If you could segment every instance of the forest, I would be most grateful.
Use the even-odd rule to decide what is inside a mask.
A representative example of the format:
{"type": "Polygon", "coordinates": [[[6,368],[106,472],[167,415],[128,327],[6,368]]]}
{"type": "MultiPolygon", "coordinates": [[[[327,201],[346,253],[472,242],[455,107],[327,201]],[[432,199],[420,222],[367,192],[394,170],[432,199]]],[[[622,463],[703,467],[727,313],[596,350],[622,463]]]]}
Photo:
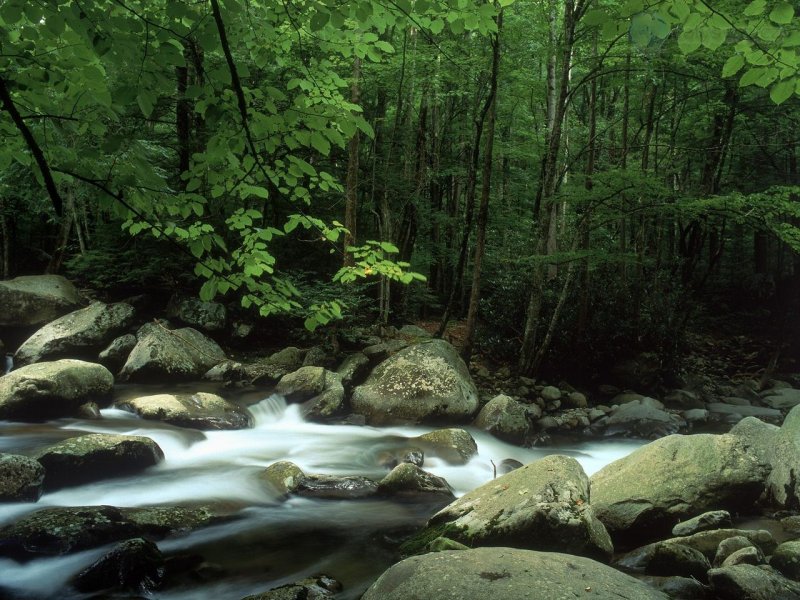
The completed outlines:
{"type": "Polygon", "coordinates": [[[0,0],[0,355],[0,600],[103,597],[402,600],[436,596],[444,580],[455,598],[532,597],[544,600],[595,591],[598,598],[745,600],[800,597],[800,100],[800,5],[783,0],[0,0]]]}
{"type": "Polygon", "coordinates": [[[400,323],[421,320],[460,324],[466,357],[477,347],[530,375],[547,366],[598,368],[645,349],[668,363],[679,358],[683,334],[699,313],[723,314],[745,306],[768,312],[784,334],[774,344],[791,345],[791,312],[796,310],[797,52],[800,42],[793,6],[786,2],[609,2],[284,2],[26,2],[10,0],[3,4],[1,194],[2,276],[62,272],[112,299],[156,289],[196,290],[206,300],[221,298],[256,316],[290,318],[311,328],[358,322],[400,323]]]}

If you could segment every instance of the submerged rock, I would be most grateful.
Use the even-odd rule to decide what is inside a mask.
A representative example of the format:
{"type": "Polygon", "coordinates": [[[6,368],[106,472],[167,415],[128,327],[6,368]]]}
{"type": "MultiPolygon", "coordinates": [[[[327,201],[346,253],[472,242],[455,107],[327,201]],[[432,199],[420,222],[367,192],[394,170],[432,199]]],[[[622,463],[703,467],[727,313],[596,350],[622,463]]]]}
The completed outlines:
{"type": "Polygon", "coordinates": [[[87,307],[67,314],[45,325],[24,342],[16,352],[15,359],[20,366],[45,360],[65,357],[76,358],[94,358],[99,350],[132,323],[135,311],[133,307],[124,303],[108,304],[96,302],[87,307]]]}
{"type": "Polygon", "coordinates": [[[120,543],[88,567],[72,578],[72,585],[82,593],[113,590],[147,593],[159,588],[163,582],[165,573],[165,560],[155,543],[142,538],[133,538],[120,543]]]}
{"type": "Polygon", "coordinates": [[[260,473],[259,478],[266,483],[281,497],[293,495],[322,499],[357,499],[375,496],[378,491],[378,484],[368,478],[359,476],[339,476],[315,474],[306,474],[296,465],[288,461],[280,461],[269,466],[260,473]]]}
{"type": "Polygon", "coordinates": [[[630,576],[588,558],[558,553],[495,547],[430,553],[405,559],[389,568],[365,593],[361,600],[419,600],[423,599],[460,600],[486,598],[503,599],[612,598],[619,600],[667,600],[667,596],[630,576]]]}
{"type": "Polygon", "coordinates": [[[415,501],[432,499],[443,500],[443,504],[455,498],[452,489],[444,478],[428,473],[417,466],[409,463],[402,463],[397,466],[378,483],[378,493],[394,497],[410,499],[415,501]]]}
{"type": "Polygon", "coordinates": [[[162,421],[181,427],[188,427],[203,430],[234,430],[252,427],[254,418],[246,409],[215,394],[203,392],[192,394],[160,394],[135,398],[116,404],[119,408],[130,411],[145,419],[162,421]]]}
{"type": "Polygon", "coordinates": [[[225,360],[226,356],[218,344],[195,329],[189,328],[171,330],[159,323],[151,323],[142,327],[137,334],[137,344],[131,352],[119,375],[122,380],[139,381],[153,381],[198,379],[212,367],[225,360]]]}
{"type": "Polygon", "coordinates": [[[0,306],[4,307],[0,313],[0,326],[29,327],[43,324],[51,321],[66,313],[79,307],[82,301],[74,285],[63,277],[56,275],[37,275],[35,276],[22,276],[0,282],[0,306]]]}
{"type": "Polygon", "coordinates": [[[0,453],[0,502],[36,502],[42,494],[45,471],[39,462],[29,457],[9,454],[0,453]]]}
{"type": "Polygon", "coordinates": [[[44,486],[47,491],[110,478],[134,474],[158,463],[164,458],[163,450],[148,437],[111,434],[88,434],[65,440],[43,450],[35,456],[45,470],[44,486]]]}
{"type": "Polygon", "coordinates": [[[415,344],[402,350],[379,364],[364,383],[354,389],[351,402],[354,412],[364,415],[368,423],[375,425],[398,423],[417,423],[468,420],[478,409],[478,395],[465,364],[453,347],[443,340],[432,340],[415,344]]]}
{"type": "Polygon", "coordinates": [[[667,536],[679,520],[692,517],[712,509],[749,510],[761,494],[770,467],[748,450],[748,445],[740,436],[699,434],[689,436],[675,435],[660,439],[640,448],[629,455],[608,465],[592,476],[592,501],[598,517],[605,525],[614,540],[624,545],[635,545],[667,536]]]}
{"type": "MultiPolygon", "coordinates": [[[[415,538],[422,541],[442,535],[470,546],[503,546],[574,554],[609,561],[613,551],[612,543],[603,525],[597,520],[589,503],[589,480],[576,460],[565,456],[552,455],[522,467],[485,484],[461,497],[440,511],[429,520],[427,528],[415,538]]],[[[405,551],[414,551],[413,542],[405,551]]]]}
{"type": "Polygon", "coordinates": [[[111,395],[114,383],[114,376],[102,365],[69,359],[63,359],[58,361],[38,363],[26,366],[0,377],[0,419],[27,420],[35,421],[74,415],[80,406],[90,401],[105,402],[111,395]]]}

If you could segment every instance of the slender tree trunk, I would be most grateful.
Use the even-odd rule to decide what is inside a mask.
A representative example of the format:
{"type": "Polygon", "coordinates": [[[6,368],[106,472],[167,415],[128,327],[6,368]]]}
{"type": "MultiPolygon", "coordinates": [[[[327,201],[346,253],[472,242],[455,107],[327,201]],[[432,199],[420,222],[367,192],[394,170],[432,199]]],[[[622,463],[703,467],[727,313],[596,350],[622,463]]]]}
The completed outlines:
{"type": "Polygon", "coordinates": [[[61,269],[68,245],[74,219],[73,188],[69,187],[64,198],[64,215],[60,220],[56,240],[50,261],[45,270],[45,273],[52,274],[58,273],[61,269]]]}
{"type": "MultiPolygon", "coordinates": [[[[348,230],[344,237],[344,266],[354,266],[354,255],[347,251],[347,247],[355,246],[357,237],[358,178],[359,166],[359,153],[360,137],[358,129],[348,143],[348,162],[346,180],[346,200],[344,226],[348,230]]],[[[353,61],[353,66],[351,88],[351,103],[360,104],[360,90],[361,60],[356,56],[353,61]]]]}
{"type": "Polygon", "coordinates": [[[503,11],[501,10],[496,18],[497,30],[493,42],[493,53],[490,89],[491,104],[487,119],[482,175],[481,197],[477,221],[477,228],[473,267],[472,281],[465,333],[464,344],[461,351],[462,358],[468,366],[471,357],[480,300],[481,270],[485,251],[488,215],[491,187],[491,179],[493,159],[493,149],[498,98],[498,79],[500,56],[500,37],[502,29],[503,11]]]}
{"type": "MultiPolygon", "coordinates": [[[[176,67],[176,90],[177,94],[176,111],[176,131],[178,151],[178,157],[177,180],[181,189],[185,189],[187,181],[182,178],[183,173],[187,172],[190,166],[191,146],[191,107],[186,95],[189,77],[189,70],[187,66],[176,67]]],[[[189,55],[188,50],[184,50],[184,55],[189,55]]]]}

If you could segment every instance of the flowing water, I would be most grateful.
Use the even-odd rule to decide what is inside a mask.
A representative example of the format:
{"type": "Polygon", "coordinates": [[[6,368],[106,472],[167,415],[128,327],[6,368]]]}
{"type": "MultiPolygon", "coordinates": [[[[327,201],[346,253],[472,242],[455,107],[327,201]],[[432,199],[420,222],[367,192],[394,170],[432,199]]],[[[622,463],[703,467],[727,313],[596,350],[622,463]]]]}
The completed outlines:
{"type": "MultiPolygon", "coordinates": [[[[308,473],[365,476],[380,480],[388,471],[380,466],[380,454],[408,446],[407,439],[433,430],[429,427],[378,428],[349,425],[322,425],[303,421],[297,405],[287,405],[280,396],[258,399],[244,396],[237,399],[250,407],[256,425],[248,430],[201,432],[139,419],[129,413],[113,408],[101,410],[101,420],[61,420],[40,424],[0,423],[0,452],[30,454],[47,445],[83,433],[117,433],[152,437],[164,451],[165,461],[133,477],[112,479],[46,494],[35,504],[0,504],[0,527],[36,509],[53,506],[111,505],[121,507],[213,503],[237,514],[234,520],[157,542],[165,556],[202,556],[206,577],[184,578],[152,596],[170,600],[233,600],[323,572],[344,583],[342,598],[357,598],[396,558],[397,541],[427,520],[437,506],[379,499],[363,500],[324,500],[296,498],[281,502],[258,478],[259,471],[277,460],[291,460],[308,473]]],[[[638,447],[642,442],[618,440],[583,441],[561,446],[529,449],[512,446],[478,430],[470,430],[480,451],[468,464],[457,467],[427,456],[423,468],[445,478],[458,496],[492,479],[495,464],[510,457],[525,464],[552,453],[573,455],[589,474],[638,447]]],[[[23,564],[0,558],[0,598],[5,588],[12,598],[53,599],[86,597],[70,591],[67,581],[107,551],[108,546],[62,557],[37,559],[23,564]]],[[[118,396],[143,395],[141,388],[118,389],[118,396]]]]}

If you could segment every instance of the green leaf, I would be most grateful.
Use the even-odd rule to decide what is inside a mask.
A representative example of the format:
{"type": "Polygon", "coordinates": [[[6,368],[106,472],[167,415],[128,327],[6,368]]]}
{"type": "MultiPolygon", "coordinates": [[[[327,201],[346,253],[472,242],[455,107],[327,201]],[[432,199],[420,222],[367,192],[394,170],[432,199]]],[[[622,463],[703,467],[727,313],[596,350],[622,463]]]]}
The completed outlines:
{"type": "Polygon", "coordinates": [[[684,30],[678,37],[678,45],[681,51],[685,54],[689,54],[697,50],[701,44],[701,38],[700,33],[696,30],[688,31],[684,30]]]}
{"type": "Polygon", "coordinates": [[[706,28],[701,31],[702,45],[711,50],[717,50],[724,42],[726,37],[725,32],[712,28],[706,28]]]}
{"type": "Polygon", "coordinates": [[[722,77],[729,77],[737,73],[744,65],[744,56],[737,54],[735,54],[728,59],[725,63],[722,70],[722,77]]]}
{"type": "Polygon", "coordinates": [[[779,2],[769,14],[769,19],[775,23],[783,25],[791,23],[794,16],[794,7],[787,2],[779,2]]]}
{"type": "Polygon", "coordinates": [[[211,279],[203,284],[200,290],[199,296],[202,301],[207,302],[211,301],[216,294],[217,288],[215,280],[211,279]]]}
{"type": "Polygon", "coordinates": [[[745,16],[756,16],[762,14],[766,6],[766,0],[754,0],[745,8],[744,13],[745,16]]]}
{"type": "Polygon", "coordinates": [[[143,86],[138,90],[137,97],[137,102],[143,115],[149,118],[153,111],[156,99],[153,93],[149,88],[143,86]]]}
{"type": "Polygon", "coordinates": [[[795,83],[794,79],[789,79],[780,82],[773,86],[770,91],[770,97],[775,104],[780,105],[790,97],[791,97],[795,89],[795,83]]]}
{"type": "Polygon", "coordinates": [[[761,67],[753,67],[744,73],[739,82],[739,87],[745,87],[754,84],[764,73],[765,68],[761,67]]]}
{"type": "Polygon", "coordinates": [[[690,9],[687,3],[683,0],[674,0],[671,7],[671,11],[681,22],[685,22],[688,17],[690,13],[690,9]]]}
{"type": "Polygon", "coordinates": [[[331,146],[329,141],[319,132],[314,132],[311,134],[310,141],[312,147],[322,154],[326,156],[330,153],[331,146]]]}

